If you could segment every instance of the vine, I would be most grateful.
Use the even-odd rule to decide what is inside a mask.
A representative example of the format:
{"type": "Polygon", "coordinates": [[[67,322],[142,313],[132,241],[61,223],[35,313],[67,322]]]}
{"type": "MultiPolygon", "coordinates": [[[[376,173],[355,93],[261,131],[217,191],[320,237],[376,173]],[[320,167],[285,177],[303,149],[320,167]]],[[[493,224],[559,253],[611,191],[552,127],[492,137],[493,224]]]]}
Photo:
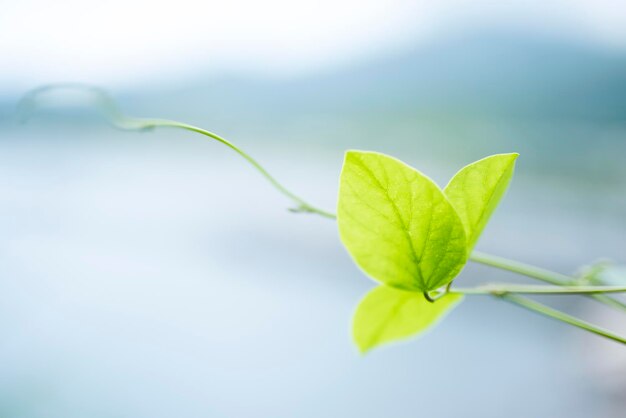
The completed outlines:
{"type": "Polygon", "coordinates": [[[592,276],[572,277],[527,264],[474,250],[474,246],[509,185],[518,153],[492,155],[462,168],[443,189],[419,171],[392,157],[377,152],[347,151],[341,173],[337,214],[314,206],[281,184],[257,161],[233,143],[214,133],[185,123],[164,119],[137,118],[126,116],[107,92],[97,87],[75,84],[43,86],[26,94],[18,106],[19,113],[24,121],[32,114],[42,94],[61,89],[76,89],[88,93],[94,104],[114,127],[125,130],[149,130],[157,128],[174,128],[198,133],[227,146],[247,161],[278,191],[296,205],[290,211],[313,214],[337,221],[340,238],[356,265],[379,285],[369,292],[358,305],[353,320],[353,337],[362,353],[385,343],[416,336],[436,323],[467,296],[488,295],[626,345],[626,338],[580,319],[537,302],[523,295],[582,295],[626,313],[626,305],[609,294],[626,292],[625,286],[607,286],[592,276]],[[550,284],[538,285],[489,284],[471,288],[456,287],[452,284],[469,260],[522,275],[550,284]]]}

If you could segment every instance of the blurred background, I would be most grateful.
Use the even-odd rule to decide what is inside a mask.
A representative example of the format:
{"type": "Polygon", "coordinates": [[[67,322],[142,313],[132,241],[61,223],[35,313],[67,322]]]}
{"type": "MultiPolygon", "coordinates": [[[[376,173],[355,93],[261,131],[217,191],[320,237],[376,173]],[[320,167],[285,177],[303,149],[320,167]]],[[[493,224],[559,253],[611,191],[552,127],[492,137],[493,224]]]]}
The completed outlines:
{"type": "MultiPolygon", "coordinates": [[[[107,88],[127,114],[180,120],[215,131],[247,150],[290,188],[316,205],[333,210],[344,150],[352,148],[388,152],[431,175],[441,186],[463,165],[495,152],[521,153],[512,187],[477,248],[569,274],[602,257],[626,264],[626,6],[619,0],[470,1],[462,0],[175,1],[113,0],[105,2],[80,1],[2,0],[0,18],[0,418],[321,417],[623,417],[626,404],[626,348],[487,297],[471,297],[426,337],[359,356],[350,339],[350,319],[357,302],[373,285],[352,263],[339,242],[334,221],[286,211],[291,205],[231,150],[192,133],[164,129],[142,133],[113,130],[81,96],[67,91],[50,94],[26,125],[15,120],[15,104],[27,90],[47,83],[84,82],[107,88]]],[[[624,318],[584,298],[544,298],[545,302],[626,334],[624,318]]],[[[524,280],[480,265],[469,265],[457,281],[464,284],[524,280]]],[[[624,280],[618,269],[611,271],[616,283],[624,280]]]]}

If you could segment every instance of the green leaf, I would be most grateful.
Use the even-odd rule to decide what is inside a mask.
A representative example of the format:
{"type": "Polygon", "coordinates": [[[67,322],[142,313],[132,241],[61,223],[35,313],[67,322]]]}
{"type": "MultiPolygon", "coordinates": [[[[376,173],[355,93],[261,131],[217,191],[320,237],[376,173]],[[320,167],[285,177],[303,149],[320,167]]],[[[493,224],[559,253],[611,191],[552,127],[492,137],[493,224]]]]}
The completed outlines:
{"type": "Polygon", "coordinates": [[[447,294],[433,303],[429,302],[420,293],[399,290],[383,285],[372,290],[364,297],[357,308],[353,321],[353,337],[360,351],[364,353],[379,345],[416,336],[436,324],[448,312],[462,300],[463,296],[459,294],[447,294]]]}
{"type": "Polygon", "coordinates": [[[467,261],[468,254],[464,229],[461,220],[438,186],[429,178],[398,160],[382,154],[370,152],[347,151],[341,175],[337,219],[341,240],[357,265],[375,280],[396,288],[422,292],[437,289],[453,280],[467,261]]]}
{"type": "Polygon", "coordinates": [[[494,155],[480,160],[469,165],[460,170],[451,180],[443,191],[456,210],[460,217],[465,228],[469,250],[471,251],[495,209],[506,191],[512,177],[516,160],[519,155],[518,153],[494,155]]]}

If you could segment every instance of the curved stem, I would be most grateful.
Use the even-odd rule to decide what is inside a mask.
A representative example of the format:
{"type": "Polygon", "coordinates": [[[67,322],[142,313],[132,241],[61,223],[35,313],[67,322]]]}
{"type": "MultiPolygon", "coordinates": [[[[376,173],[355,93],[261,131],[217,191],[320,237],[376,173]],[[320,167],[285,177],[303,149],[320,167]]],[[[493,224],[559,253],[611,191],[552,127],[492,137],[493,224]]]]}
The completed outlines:
{"type": "Polygon", "coordinates": [[[275,188],[282,194],[298,205],[291,211],[315,213],[324,217],[334,219],[335,215],[312,205],[289,190],[274,178],[264,167],[248,154],[228,140],[212,132],[188,124],[170,120],[160,119],[134,118],[124,115],[120,110],[113,99],[103,90],[96,87],[79,84],[58,84],[38,88],[25,95],[18,107],[22,119],[28,117],[35,105],[38,97],[48,91],[59,89],[73,89],[88,92],[94,97],[96,106],[105,114],[112,125],[122,130],[146,130],[161,127],[177,128],[201,134],[219,142],[233,150],[249,163],[275,188]]]}
{"type": "Polygon", "coordinates": [[[432,303],[436,302],[436,298],[431,297],[428,291],[424,291],[423,294],[423,295],[428,302],[432,303]]]}
{"type": "MultiPolygon", "coordinates": [[[[151,119],[140,120],[144,123],[145,128],[166,127],[178,128],[201,134],[213,139],[227,146],[237,153],[247,161],[275,188],[299,206],[292,211],[297,212],[304,212],[315,213],[324,217],[334,219],[335,215],[326,211],[313,206],[289,190],[275,179],[264,167],[248,154],[238,147],[229,141],[212,132],[187,124],[169,120],[151,119]]],[[[138,122],[136,118],[133,122],[138,122]]],[[[118,123],[117,127],[122,127],[118,123]]]]}
{"type": "Polygon", "coordinates": [[[554,309],[547,306],[524,297],[510,294],[506,294],[497,297],[532,311],[566,323],[617,342],[624,344],[626,344],[626,338],[623,337],[604,329],[560,311],[554,309]]]}

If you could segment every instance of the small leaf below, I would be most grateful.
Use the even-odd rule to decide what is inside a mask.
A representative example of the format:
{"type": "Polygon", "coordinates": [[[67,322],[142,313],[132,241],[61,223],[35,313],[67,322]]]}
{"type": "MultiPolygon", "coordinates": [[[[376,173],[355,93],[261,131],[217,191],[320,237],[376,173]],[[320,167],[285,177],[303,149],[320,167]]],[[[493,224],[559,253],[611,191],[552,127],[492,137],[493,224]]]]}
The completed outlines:
{"type": "Polygon", "coordinates": [[[416,336],[436,324],[442,317],[462,300],[463,296],[458,294],[448,294],[432,303],[426,300],[422,294],[414,292],[400,290],[382,285],[369,292],[362,300],[358,306],[353,321],[353,337],[360,351],[364,353],[379,345],[416,336]]]}

